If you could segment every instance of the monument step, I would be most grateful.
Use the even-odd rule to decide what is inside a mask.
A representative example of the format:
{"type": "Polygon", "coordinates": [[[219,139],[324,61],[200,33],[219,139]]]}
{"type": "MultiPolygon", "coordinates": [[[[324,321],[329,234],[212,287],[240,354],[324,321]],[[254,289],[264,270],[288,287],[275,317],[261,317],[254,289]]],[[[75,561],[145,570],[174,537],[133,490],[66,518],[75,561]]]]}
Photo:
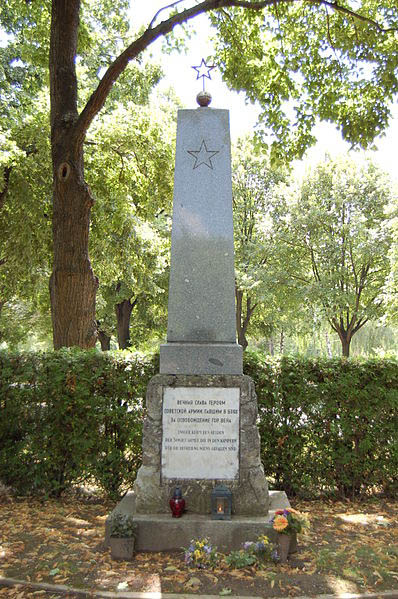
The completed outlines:
{"type": "Polygon", "coordinates": [[[185,513],[181,518],[173,518],[168,515],[137,515],[135,519],[138,525],[138,535],[136,543],[136,551],[173,551],[188,547],[192,539],[208,538],[212,546],[216,546],[218,550],[225,553],[242,548],[242,544],[248,541],[256,541],[260,535],[265,534],[271,540],[275,540],[275,532],[269,522],[269,518],[257,517],[232,516],[232,520],[212,520],[210,515],[201,515],[185,513]]]}
{"type": "Polygon", "coordinates": [[[206,537],[222,552],[240,549],[245,541],[254,541],[262,534],[266,534],[271,541],[276,539],[276,534],[269,522],[276,510],[291,506],[284,491],[270,491],[271,509],[267,516],[232,516],[231,520],[212,520],[210,514],[194,514],[186,513],[180,518],[174,518],[169,514],[136,514],[134,493],[130,492],[122,499],[107,519],[106,526],[105,544],[109,545],[109,522],[113,515],[118,512],[132,514],[138,525],[138,531],[136,545],[136,551],[175,551],[189,546],[191,540],[206,537]]]}

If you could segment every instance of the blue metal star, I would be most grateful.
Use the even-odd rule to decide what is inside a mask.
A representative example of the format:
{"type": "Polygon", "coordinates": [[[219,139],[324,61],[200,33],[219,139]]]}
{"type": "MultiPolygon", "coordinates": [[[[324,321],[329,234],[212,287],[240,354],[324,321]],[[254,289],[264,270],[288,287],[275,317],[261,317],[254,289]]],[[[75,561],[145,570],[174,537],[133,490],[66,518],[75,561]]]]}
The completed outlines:
{"type": "Polygon", "coordinates": [[[203,84],[203,92],[205,88],[204,79],[206,78],[211,79],[210,71],[216,67],[214,65],[210,66],[206,64],[205,60],[202,58],[201,62],[199,66],[193,66],[192,68],[196,70],[197,74],[196,80],[202,78],[203,84]]]}

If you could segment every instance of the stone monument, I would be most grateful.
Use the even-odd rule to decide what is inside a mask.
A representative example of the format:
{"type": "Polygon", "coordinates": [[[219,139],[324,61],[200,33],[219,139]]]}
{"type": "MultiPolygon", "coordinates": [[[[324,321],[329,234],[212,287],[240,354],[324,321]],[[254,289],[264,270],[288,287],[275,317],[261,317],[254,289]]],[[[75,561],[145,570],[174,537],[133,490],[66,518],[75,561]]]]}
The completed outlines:
{"type": "MultiPolygon", "coordinates": [[[[115,509],[134,513],[139,526],[137,548],[143,550],[171,550],[187,546],[192,538],[207,536],[222,550],[231,550],[267,531],[268,511],[289,505],[283,492],[275,492],[270,495],[260,459],[260,442],[257,427],[257,402],[253,381],[242,371],[242,349],[236,342],[232,198],[229,111],[209,108],[211,97],[204,89],[197,97],[199,108],[178,110],[173,210],[167,341],[160,349],[160,373],[149,381],[146,399],[147,414],[143,432],[143,461],[132,491],[115,509]],[[211,491],[220,483],[232,492],[232,520],[211,520],[211,491]],[[182,489],[187,511],[181,519],[171,518],[169,500],[177,486],[182,489]]],[[[210,77],[210,68],[203,61],[197,69],[198,77],[210,77]]]]}

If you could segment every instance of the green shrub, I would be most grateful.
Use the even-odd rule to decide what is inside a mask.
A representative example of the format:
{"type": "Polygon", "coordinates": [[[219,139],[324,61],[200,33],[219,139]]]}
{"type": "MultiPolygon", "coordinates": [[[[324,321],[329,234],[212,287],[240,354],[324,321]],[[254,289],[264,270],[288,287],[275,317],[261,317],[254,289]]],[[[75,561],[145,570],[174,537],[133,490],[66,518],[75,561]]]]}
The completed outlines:
{"type": "Polygon", "coordinates": [[[257,556],[253,553],[248,552],[243,549],[239,549],[241,550],[232,551],[225,557],[225,561],[227,565],[231,568],[237,569],[244,568],[257,563],[257,556]]]}
{"type": "Polygon", "coordinates": [[[237,569],[246,567],[254,564],[259,565],[263,564],[267,561],[270,561],[272,556],[273,545],[265,535],[260,535],[255,542],[245,542],[241,550],[232,551],[227,555],[225,557],[226,564],[231,568],[235,568],[237,569]]]}
{"type": "Polygon", "coordinates": [[[287,357],[271,360],[250,352],[245,358],[245,370],[255,381],[259,407],[259,427],[261,438],[261,454],[266,476],[274,482],[274,488],[283,489],[290,495],[300,495],[310,498],[324,493],[350,498],[374,491],[382,491],[396,496],[398,488],[398,363],[392,360],[303,359],[287,357]]]}
{"type": "Polygon", "coordinates": [[[38,492],[58,496],[67,488],[88,478],[93,479],[110,497],[118,497],[123,486],[132,484],[141,459],[141,435],[144,410],[143,401],[147,382],[156,371],[156,360],[129,354],[64,349],[54,352],[21,355],[0,352],[0,473],[0,479],[23,494],[38,492]]]}

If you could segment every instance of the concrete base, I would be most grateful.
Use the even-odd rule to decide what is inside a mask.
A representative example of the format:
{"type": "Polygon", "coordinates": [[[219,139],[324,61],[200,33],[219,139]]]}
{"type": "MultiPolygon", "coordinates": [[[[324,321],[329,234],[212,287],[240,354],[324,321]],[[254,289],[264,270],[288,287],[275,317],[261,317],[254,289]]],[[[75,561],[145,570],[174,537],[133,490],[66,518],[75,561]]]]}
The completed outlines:
{"type": "Polygon", "coordinates": [[[212,520],[209,515],[185,513],[182,518],[174,518],[169,514],[135,514],[135,497],[133,492],[128,493],[115,508],[106,521],[105,530],[105,544],[109,546],[109,537],[110,521],[113,515],[118,512],[133,514],[138,526],[138,532],[135,547],[137,551],[166,551],[179,550],[183,547],[188,547],[192,539],[207,537],[221,552],[227,552],[241,548],[242,544],[246,541],[254,541],[262,534],[266,534],[271,541],[276,541],[276,533],[268,522],[277,509],[282,509],[290,505],[285,493],[281,491],[269,491],[271,512],[266,516],[233,516],[230,521],[212,520]]]}
{"type": "Polygon", "coordinates": [[[160,374],[176,374],[205,375],[222,374],[241,375],[243,371],[243,351],[241,346],[235,343],[187,343],[169,342],[160,346],[160,374]]]}
{"type": "MultiPolygon", "coordinates": [[[[140,551],[179,550],[183,547],[187,547],[193,538],[208,537],[219,550],[225,552],[240,548],[245,541],[253,541],[263,534],[272,537],[274,532],[268,522],[275,510],[290,506],[284,491],[269,491],[260,458],[260,440],[257,425],[257,401],[253,381],[245,375],[180,375],[160,374],[152,378],[147,387],[146,404],[147,413],[143,429],[143,459],[132,490],[116,507],[107,520],[105,544],[109,542],[110,518],[117,512],[133,515],[138,525],[136,548],[140,551]],[[224,481],[213,478],[197,478],[181,479],[167,478],[162,469],[162,426],[164,389],[179,389],[239,389],[239,435],[238,476],[224,481]],[[228,521],[211,520],[211,494],[215,486],[220,483],[225,484],[232,493],[232,519],[228,521]],[[172,518],[168,503],[176,486],[181,488],[186,501],[187,511],[182,518],[172,518]]],[[[211,462],[212,454],[206,452],[200,457],[211,462]]],[[[215,471],[210,468],[209,476],[215,471]]]]}

